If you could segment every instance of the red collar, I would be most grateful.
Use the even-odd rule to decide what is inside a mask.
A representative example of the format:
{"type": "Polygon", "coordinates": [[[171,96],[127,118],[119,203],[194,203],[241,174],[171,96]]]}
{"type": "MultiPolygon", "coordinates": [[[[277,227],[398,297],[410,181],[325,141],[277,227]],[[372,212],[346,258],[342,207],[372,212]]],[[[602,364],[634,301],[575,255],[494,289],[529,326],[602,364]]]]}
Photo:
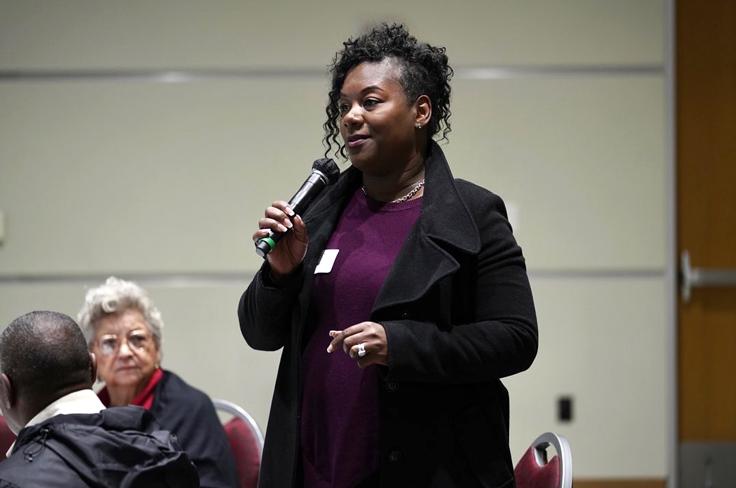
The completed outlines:
{"type": "MultiPolygon", "coordinates": [[[[133,405],[140,406],[148,410],[152,407],[154,399],[154,392],[156,385],[160,382],[163,377],[163,371],[161,368],[157,368],[152,375],[145,388],[134,397],[130,404],[133,405]]],[[[105,387],[97,393],[100,399],[105,406],[110,406],[110,397],[107,387],[105,387]]]]}

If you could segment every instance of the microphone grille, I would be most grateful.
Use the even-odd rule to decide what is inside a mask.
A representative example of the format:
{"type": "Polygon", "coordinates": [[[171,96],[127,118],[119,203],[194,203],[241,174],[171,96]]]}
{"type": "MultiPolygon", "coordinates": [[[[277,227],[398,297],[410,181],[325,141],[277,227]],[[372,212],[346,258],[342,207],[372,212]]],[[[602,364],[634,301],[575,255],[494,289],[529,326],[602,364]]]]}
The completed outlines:
{"type": "Polygon", "coordinates": [[[312,168],[319,171],[325,175],[328,180],[328,184],[330,185],[336,182],[340,174],[340,170],[334,160],[330,158],[322,158],[314,161],[312,168]]]}

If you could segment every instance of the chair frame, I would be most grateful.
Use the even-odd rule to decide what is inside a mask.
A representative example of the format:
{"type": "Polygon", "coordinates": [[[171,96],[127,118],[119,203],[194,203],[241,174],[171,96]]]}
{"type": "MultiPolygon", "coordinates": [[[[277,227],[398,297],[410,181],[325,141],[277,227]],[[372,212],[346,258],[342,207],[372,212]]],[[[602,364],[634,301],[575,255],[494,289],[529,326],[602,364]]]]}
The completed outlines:
{"type": "Polygon", "coordinates": [[[546,432],[535,439],[532,445],[536,463],[541,466],[547,463],[546,450],[550,445],[554,447],[560,459],[560,488],[572,488],[572,455],[570,445],[566,438],[552,432],[546,432]]]}
{"type": "Polygon", "coordinates": [[[257,441],[259,452],[259,458],[262,458],[264,439],[263,435],[258,425],[252,416],[241,407],[235,403],[222,399],[212,399],[212,402],[217,410],[223,411],[241,419],[246,423],[254,435],[257,441]]]}

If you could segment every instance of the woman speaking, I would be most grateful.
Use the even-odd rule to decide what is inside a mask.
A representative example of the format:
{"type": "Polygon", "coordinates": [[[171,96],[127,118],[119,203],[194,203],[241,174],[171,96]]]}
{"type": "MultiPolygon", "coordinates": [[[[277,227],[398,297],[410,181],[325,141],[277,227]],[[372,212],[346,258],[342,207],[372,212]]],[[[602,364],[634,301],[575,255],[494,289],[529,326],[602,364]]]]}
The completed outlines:
{"type": "Polygon", "coordinates": [[[241,330],[250,347],[261,350],[283,350],[271,408],[261,474],[262,487],[513,487],[513,469],[508,446],[509,395],[499,379],[530,367],[537,351],[537,325],[523,255],[513,236],[501,198],[469,182],[455,179],[434,137],[448,138],[451,70],[444,50],[418,41],[400,25],[382,25],[362,36],[346,41],[331,67],[332,81],[324,127],[328,153],[334,148],[352,164],[300,217],[282,200],[267,207],[252,237],[255,241],[276,232],[286,233],[243,294],[238,308],[241,330]]]}

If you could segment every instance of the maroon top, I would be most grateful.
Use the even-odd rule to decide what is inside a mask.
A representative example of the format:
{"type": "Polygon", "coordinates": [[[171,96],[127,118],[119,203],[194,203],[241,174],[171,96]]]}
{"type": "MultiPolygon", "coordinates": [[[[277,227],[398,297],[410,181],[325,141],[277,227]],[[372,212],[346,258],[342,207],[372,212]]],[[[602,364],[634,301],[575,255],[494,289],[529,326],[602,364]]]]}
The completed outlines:
{"type": "Polygon", "coordinates": [[[381,203],[366,197],[359,188],[349,201],[326,247],[339,250],[331,272],[315,275],[312,299],[315,316],[312,333],[303,355],[303,390],[301,414],[301,449],[305,488],[352,487],[378,469],[378,430],[379,422],[377,365],[359,369],[356,362],[340,349],[330,354],[325,351],[330,341],[329,331],[343,329],[369,319],[372,308],[381,287],[410,230],[420,214],[421,198],[401,203],[381,203]]]}

